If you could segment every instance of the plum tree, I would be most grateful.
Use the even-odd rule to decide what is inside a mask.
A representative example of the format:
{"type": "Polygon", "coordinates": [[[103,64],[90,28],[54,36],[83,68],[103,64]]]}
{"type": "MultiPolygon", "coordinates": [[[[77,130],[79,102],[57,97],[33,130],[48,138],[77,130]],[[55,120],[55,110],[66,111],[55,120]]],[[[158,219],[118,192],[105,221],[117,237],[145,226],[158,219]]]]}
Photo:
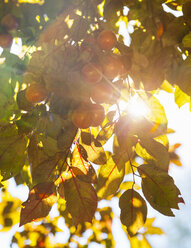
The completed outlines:
{"type": "Polygon", "coordinates": [[[168,138],[168,117],[155,94],[162,89],[174,94],[176,103],[180,107],[186,103],[190,103],[190,79],[191,73],[190,44],[191,40],[190,33],[191,18],[188,9],[191,1],[166,1],[169,8],[183,11],[183,16],[177,17],[165,11],[162,5],[165,1],[125,1],[121,0],[93,1],[86,0],[74,1],[57,0],[56,4],[49,0],[39,1],[28,0],[24,1],[0,1],[0,46],[5,49],[1,53],[0,67],[0,183],[2,200],[0,204],[0,225],[5,232],[20,222],[20,226],[24,225],[23,229],[18,229],[11,240],[13,247],[15,242],[21,247],[74,247],[85,247],[94,242],[107,247],[115,247],[112,233],[113,211],[109,206],[102,208],[97,204],[104,199],[106,203],[114,197],[119,199],[120,219],[130,243],[130,247],[150,247],[147,237],[148,234],[162,234],[161,230],[153,225],[153,219],[147,217],[147,204],[165,216],[174,216],[173,209],[179,209],[179,204],[184,202],[180,192],[169,173],[171,162],[180,165],[179,157],[176,153],[177,143],[170,149],[168,138]],[[27,185],[29,190],[28,199],[23,203],[17,198],[10,195],[6,181],[13,177],[17,185],[27,185]],[[135,96],[149,108],[149,113],[137,118],[129,114],[129,104],[135,96]],[[65,244],[59,244],[52,239],[60,231],[58,227],[62,217],[70,233],[65,244]],[[22,50],[10,49],[13,39],[18,37],[22,39],[22,50]],[[53,219],[47,217],[55,202],[59,215],[53,219]],[[81,237],[87,237],[86,231],[92,229],[85,245],[81,245],[81,237]],[[133,22],[132,32],[127,34],[127,29],[122,31],[122,27],[130,27],[133,22]],[[33,221],[42,221],[34,225],[33,221]]]}

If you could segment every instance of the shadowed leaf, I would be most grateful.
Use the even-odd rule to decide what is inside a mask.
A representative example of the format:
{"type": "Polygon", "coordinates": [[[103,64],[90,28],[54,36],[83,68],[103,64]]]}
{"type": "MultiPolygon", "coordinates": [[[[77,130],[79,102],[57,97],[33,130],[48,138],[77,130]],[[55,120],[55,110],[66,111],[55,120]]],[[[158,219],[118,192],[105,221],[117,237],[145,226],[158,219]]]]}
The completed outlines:
{"type": "Polygon", "coordinates": [[[179,195],[181,194],[179,190],[174,183],[174,181],[172,177],[167,174],[167,173],[151,164],[145,164],[138,167],[138,170],[142,178],[142,189],[145,197],[152,207],[161,213],[168,216],[174,216],[173,212],[172,212],[171,208],[178,209],[179,209],[178,204],[178,203],[182,202],[183,204],[183,200],[179,195]]]}
{"type": "Polygon", "coordinates": [[[97,196],[95,190],[91,184],[80,180],[76,177],[74,175],[71,169],[70,171],[72,175],[72,178],[64,182],[64,194],[67,208],[73,219],[75,226],[86,221],[91,223],[97,207],[97,196]]]}
{"type": "Polygon", "coordinates": [[[27,201],[22,204],[23,208],[21,210],[20,222],[20,226],[21,226],[32,221],[38,220],[38,219],[46,217],[51,209],[51,208],[55,202],[56,202],[57,198],[55,195],[55,191],[54,184],[52,183],[44,183],[36,185],[29,193],[29,196],[27,200],[27,201]]]}

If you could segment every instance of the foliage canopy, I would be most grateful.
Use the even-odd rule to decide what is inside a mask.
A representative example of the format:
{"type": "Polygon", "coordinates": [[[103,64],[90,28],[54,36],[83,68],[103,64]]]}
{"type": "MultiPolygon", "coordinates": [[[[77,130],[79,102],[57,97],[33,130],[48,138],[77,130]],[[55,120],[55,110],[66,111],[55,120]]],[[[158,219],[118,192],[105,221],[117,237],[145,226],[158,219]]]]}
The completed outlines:
{"type": "Polygon", "coordinates": [[[110,200],[114,197],[119,198],[120,219],[132,247],[151,247],[146,238],[146,234],[162,234],[161,230],[153,225],[154,219],[147,218],[147,205],[150,204],[155,210],[167,216],[174,216],[172,209],[179,209],[178,204],[185,202],[168,171],[171,162],[180,165],[179,157],[176,153],[177,143],[171,148],[168,141],[168,121],[163,107],[154,95],[161,89],[174,94],[175,103],[180,107],[190,101],[191,91],[191,1],[187,0],[142,0],[79,0],[75,1],[61,0],[52,1],[48,0],[2,0],[0,4],[0,46],[4,47],[0,60],[0,144],[1,212],[0,223],[3,227],[1,231],[6,231],[19,222],[18,208],[20,208],[20,226],[24,225],[24,231],[16,232],[12,240],[12,244],[17,243],[19,247],[68,247],[75,241],[78,247],[87,247],[90,242],[102,243],[107,247],[115,247],[111,231],[113,212],[111,207],[100,208],[98,204],[103,199],[110,200]],[[21,205],[20,200],[11,196],[7,189],[7,180],[13,177],[18,185],[25,184],[29,189],[28,199],[21,205]],[[65,244],[51,244],[50,235],[61,231],[57,226],[60,217],[64,217],[65,223],[71,232],[65,244]],[[128,103],[136,97],[150,110],[142,116],[137,118],[131,116],[128,103]],[[17,56],[10,48],[11,44],[19,42],[22,38],[22,50],[17,56]],[[52,219],[47,217],[52,207],[56,203],[60,215],[52,219]],[[80,245],[79,241],[86,231],[92,229],[86,245],[80,245]],[[178,17],[164,11],[164,5],[183,14],[178,17]],[[33,221],[41,221],[37,226],[33,221]],[[103,240],[101,234],[107,234],[103,240]]]}

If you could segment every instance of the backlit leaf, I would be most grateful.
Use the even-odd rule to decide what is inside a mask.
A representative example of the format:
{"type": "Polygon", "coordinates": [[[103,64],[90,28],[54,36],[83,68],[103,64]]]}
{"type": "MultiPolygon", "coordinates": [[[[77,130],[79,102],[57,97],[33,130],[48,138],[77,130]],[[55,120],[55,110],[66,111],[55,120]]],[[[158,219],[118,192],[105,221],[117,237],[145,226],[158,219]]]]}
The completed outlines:
{"type": "Polygon", "coordinates": [[[169,165],[170,160],[169,155],[167,148],[160,143],[146,135],[144,137],[143,136],[138,144],[137,142],[136,150],[137,154],[141,157],[147,161],[154,159],[156,164],[156,166],[165,171],[168,171],[169,165]]]}
{"type": "Polygon", "coordinates": [[[190,96],[189,96],[185,93],[177,86],[176,86],[174,94],[175,99],[175,103],[177,104],[179,108],[185,104],[189,102],[190,102],[190,96]]]}
{"type": "Polygon", "coordinates": [[[153,96],[149,98],[148,102],[148,106],[150,110],[149,115],[148,113],[148,118],[155,123],[161,124],[165,126],[166,126],[167,122],[167,119],[164,108],[160,103],[160,101],[155,97],[153,96]]]}
{"type": "Polygon", "coordinates": [[[152,248],[150,244],[146,238],[144,237],[146,236],[142,236],[140,239],[136,236],[134,237],[129,238],[130,243],[131,247],[132,248],[152,248]]]}
{"type": "Polygon", "coordinates": [[[89,145],[82,143],[82,145],[79,145],[80,150],[81,154],[85,160],[90,161],[94,163],[99,165],[101,164],[105,164],[106,160],[106,155],[102,146],[101,143],[100,143],[92,137],[91,142],[91,144],[89,145]]]}
{"type": "Polygon", "coordinates": [[[89,162],[85,161],[81,155],[78,143],[76,143],[76,145],[73,151],[72,156],[72,170],[75,175],[80,179],[90,183],[95,183],[97,182],[97,178],[96,173],[93,167],[89,162]]]}
{"type": "Polygon", "coordinates": [[[113,134],[114,128],[114,124],[110,125],[107,125],[101,129],[101,130],[98,134],[96,138],[97,141],[101,143],[101,145],[103,145],[110,139],[113,134]]]}
{"type": "Polygon", "coordinates": [[[124,163],[122,156],[116,163],[114,160],[112,156],[111,157],[111,153],[108,152],[106,153],[107,157],[107,163],[101,166],[98,177],[98,182],[96,190],[99,198],[106,198],[116,193],[120,185],[123,180],[125,172],[125,161],[124,163]],[[119,171],[118,167],[120,163],[120,169],[119,171]]]}
{"type": "Polygon", "coordinates": [[[147,234],[154,235],[156,234],[161,235],[165,233],[158,227],[153,226],[153,222],[155,221],[155,218],[147,218],[146,222],[144,226],[145,232],[144,234],[147,234]]]}
{"type": "Polygon", "coordinates": [[[132,236],[136,235],[138,231],[144,224],[146,220],[147,214],[147,208],[145,200],[135,191],[133,189],[129,189],[123,193],[119,200],[119,206],[121,210],[120,218],[123,225],[127,226],[128,235],[132,236]]]}

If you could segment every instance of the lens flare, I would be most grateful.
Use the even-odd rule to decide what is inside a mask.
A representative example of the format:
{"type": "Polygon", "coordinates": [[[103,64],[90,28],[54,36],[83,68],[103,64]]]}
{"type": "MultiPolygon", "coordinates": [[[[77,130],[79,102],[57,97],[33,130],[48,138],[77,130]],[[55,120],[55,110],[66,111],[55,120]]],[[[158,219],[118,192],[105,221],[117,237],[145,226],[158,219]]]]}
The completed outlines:
{"type": "Polygon", "coordinates": [[[134,94],[136,95],[132,96],[128,102],[122,100],[119,104],[119,107],[121,111],[124,111],[131,115],[132,117],[137,118],[141,118],[149,115],[150,111],[150,110],[148,106],[138,95],[139,94],[134,94]]]}

